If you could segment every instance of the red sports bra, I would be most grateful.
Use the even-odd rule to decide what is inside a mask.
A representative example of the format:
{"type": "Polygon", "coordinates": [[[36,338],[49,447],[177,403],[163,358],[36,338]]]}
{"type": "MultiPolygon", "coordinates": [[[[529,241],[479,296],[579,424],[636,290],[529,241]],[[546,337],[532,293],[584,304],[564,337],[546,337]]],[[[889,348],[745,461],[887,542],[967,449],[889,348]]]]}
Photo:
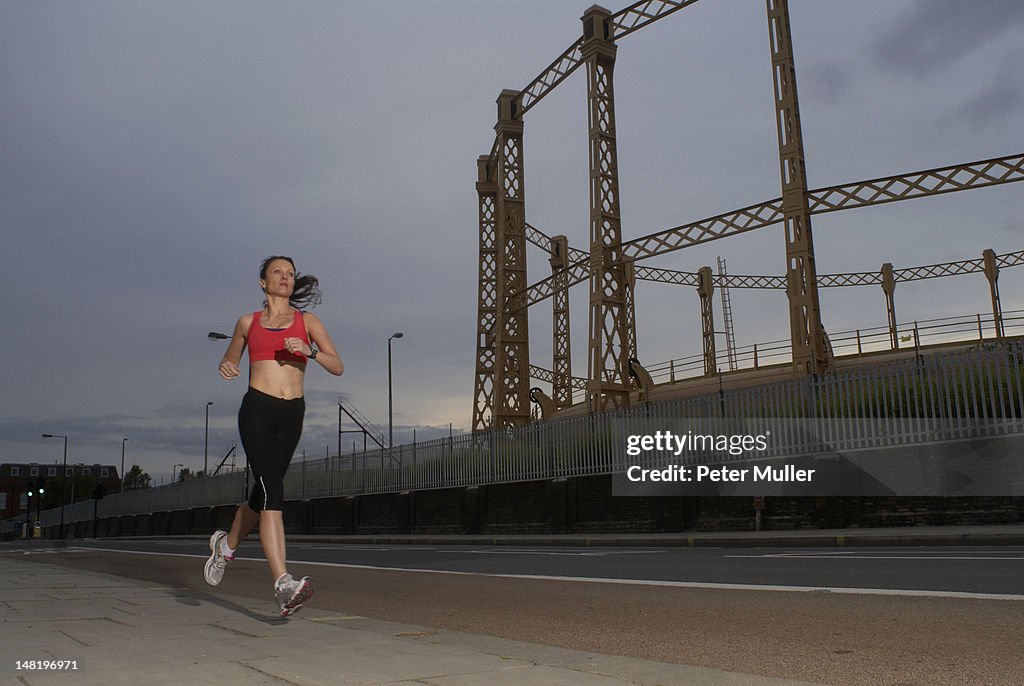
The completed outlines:
{"type": "Polygon", "coordinates": [[[282,329],[266,329],[260,323],[262,316],[262,311],[256,311],[253,316],[248,333],[248,349],[250,362],[266,360],[275,360],[280,362],[306,363],[306,357],[302,354],[288,352],[285,348],[284,339],[288,337],[298,338],[310,344],[301,311],[295,311],[293,322],[289,327],[282,329]]]}

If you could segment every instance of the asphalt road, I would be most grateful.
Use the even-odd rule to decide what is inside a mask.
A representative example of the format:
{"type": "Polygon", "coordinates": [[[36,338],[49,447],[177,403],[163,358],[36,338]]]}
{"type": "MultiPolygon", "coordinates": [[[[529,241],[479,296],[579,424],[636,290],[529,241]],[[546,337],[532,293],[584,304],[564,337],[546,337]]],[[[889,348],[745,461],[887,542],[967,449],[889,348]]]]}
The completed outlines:
{"type": "MultiPolygon", "coordinates": [[[[853,589],[925,591],[948,593],[1024,595],[1024,547],[939,547],[842,549],[830,548],[765,549],[650,547],[624,548],[431,545],[367,545],[291,542],[288,548],[290,560],[335,565],[351,565],[386,569],[455,572],[474,574],[542,576],[591,580],[661,582],[853,589]]],[[[206,556],[210,553],[206,540],[127,541],[123,540],[80,543],[81,547],[206,556]]],[[[238,555],[262,560],[259,544],[251,540],[238,555]]]]}
{"type": "MultiPolygon", "coordinates": [[[[592,548],[354,545],[292,542],[289,546],[290,570],[317,578],[316,606],[345,613],[604,653],[835,684],[1024,684],[1024,548],[778,549],[592,548]]],[[[64,550],[26,555],[24,559],[83,568],[187,588],[199,594],[225,593],[271,599],[269,572],[252,540],[229,567],[223,585],[213,590],[202,581],[202,564],[209,550],[203,540],[77,542],[64,550]]]]}

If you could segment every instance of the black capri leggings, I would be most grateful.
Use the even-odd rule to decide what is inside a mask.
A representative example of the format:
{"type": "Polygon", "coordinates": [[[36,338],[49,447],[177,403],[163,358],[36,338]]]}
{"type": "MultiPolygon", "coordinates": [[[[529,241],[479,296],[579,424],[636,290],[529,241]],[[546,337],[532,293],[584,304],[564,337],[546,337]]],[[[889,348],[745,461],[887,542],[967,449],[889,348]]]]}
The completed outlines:
{"type": "Polygon", "coordinates": [[[240,436],[247,460],[255,480],[248,502],[251,509],[258,512],[264,510],[282,510],[284,501],[284,477],[301,436],[305,405],[303,398],[286,400],[271,396],[249,387],[242,401],[238,418],[240,436]]]}

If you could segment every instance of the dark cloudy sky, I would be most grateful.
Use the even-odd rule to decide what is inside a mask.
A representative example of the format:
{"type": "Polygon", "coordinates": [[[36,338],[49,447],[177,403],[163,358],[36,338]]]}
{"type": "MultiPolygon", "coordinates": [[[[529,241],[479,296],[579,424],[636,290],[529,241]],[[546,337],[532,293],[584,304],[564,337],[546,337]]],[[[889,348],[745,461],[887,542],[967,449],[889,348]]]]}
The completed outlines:
{"type": "MultiPolygon", "coordinates": [[[[291,254],[301,270],[321,277],[325,300],[317,310],[340,347],[348,371],[339,381],[316,368],[307,376],[309,412],[301,448],[317,456],[336,443],[336,398],[342,393],[383,427],[387,422],[387,336],[405,331],[395,346],[395,440],[468,428],[471,411],[477,274],[476,157],[489,151],[499,90],[524,87],[576,38],[587,2],[533,0],[306,1],[0,0],[0,220],[4,245],[0,283],[6,304],[0,401],[0,461],[59,460],[61,445],[38,438],[42,432],[71,434],[71,461],[120,462],[121,437],[128,437],[128,465],[137,462],[159,480],[177,463],[202,468],[204,407],[211,400],[210,453],[221,454],[236,440],[235,416],[244,381],[222,382],[215,370],[224,346],[205,339],[261,305],[256,268],[266,254],[291,254]]],[[[1024,4],[1016,0],[864,0],[792,0],[791,8],[809,179],[812,188],[1021,152],[1024,115],[1024,4]]],[[[620,41],[616,78],[623,231],[627,239],[778,196],[779,183],[765,6],[761,0],[704,0],[620,41]]],[[[1022,250],[1024,183],[823,216],[814,219],[818,272],[871,271],[887,260],[899,268],[1022,250]]],[[[527,219],[550,235],[564,233],[578,249],[588,245],[585,86],[582,69],[527,115],[525,152],[527,219]]],[[[640,357],[647,364],[700,352],[699,303],[692,289],[641,283],[637,293],[640,357]]],[[[785,263],[781,227],[654,259],[655,265],[693,271],[722,255],[734,274],[780,274],[785,263]]],[[[987,311],[987,285],[981,275],[903,285],[896,292],[901,321],[987,311]]],[[[781,293],[733,292],[737,340],[742,345],[787,337],[785,301],[781,293]]],[[[884,298],[874,287],[822,292],[823,320],[831,332],[885,325],[884,298]]],[[[585,375],[586,292],[573,290],[574,372],[585,375]]],[[[530,311],[534,362],[550,367],[550,308],[530,311]]],[[[1001,277],[1004,310],[1024,308],[1024,275],[1007,269],[1001,277]]],[[[529,281],[546,276],[545,256],[532,250],[529,281]]]]}

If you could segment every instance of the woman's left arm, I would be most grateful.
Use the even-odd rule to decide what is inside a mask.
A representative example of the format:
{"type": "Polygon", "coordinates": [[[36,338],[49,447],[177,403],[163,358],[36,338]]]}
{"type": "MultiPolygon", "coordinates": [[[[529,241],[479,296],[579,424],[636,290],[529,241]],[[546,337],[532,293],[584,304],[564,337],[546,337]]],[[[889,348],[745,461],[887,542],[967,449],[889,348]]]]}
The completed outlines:
{"type": "MultiPolygon", "coordinates": [[[[330,373],[336,376],[342,375],[344,371],[344,365],[333,343],[322,322],[316,315],[307,312],[303,314],[305,325],[311,341],[317,345],[319,352],[314,360],[330,373]]],[[[307,355],[312,352],[311,350],[304,351],[307,355]]]]}

